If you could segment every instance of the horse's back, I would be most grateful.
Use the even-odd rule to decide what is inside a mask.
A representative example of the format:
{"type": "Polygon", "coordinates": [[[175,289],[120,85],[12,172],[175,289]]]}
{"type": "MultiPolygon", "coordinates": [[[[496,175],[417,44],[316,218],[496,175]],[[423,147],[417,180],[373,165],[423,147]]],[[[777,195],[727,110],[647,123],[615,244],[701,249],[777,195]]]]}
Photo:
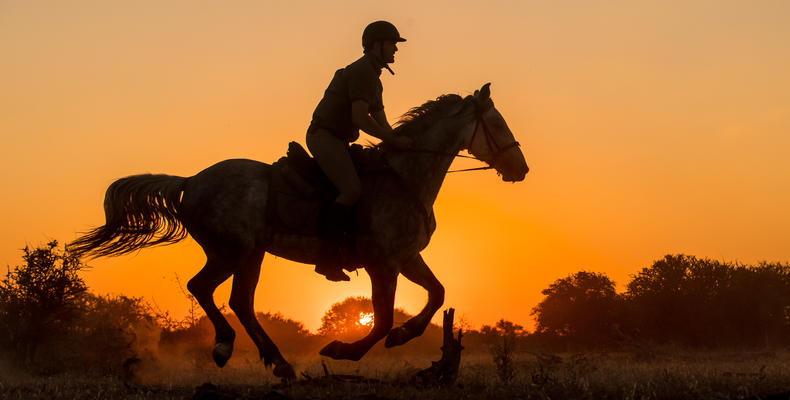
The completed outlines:
{"type": "Polygon", "coordinates": [[[262,171],[266,171],[271,165],[259,161],[239,158],[240,159],[227,159],[216,163],[208,167],[201,171],[192,178],[196,178],[200,176],[215,176],[233,174],[241,174],[258,173],[262,171]]]}
{"type": "Polygon", "coordinates": [[[203,170],[194,176],[189,178],[184,189],[184,196],[198,196],[205,201],[215,197],[216,192],[222,192],[224,196],[252,195],[251,190],[260,190],[267,191],[271,166],[261,162],[245,159],[229,159],[217,163],[203,170]]]}
{"type": "Polygon", "coordinates": [[[182,221],[193,238],[207,250],[215,243],[220,243],[224,246],[234,242],[233,248],[216,249],[234,252],[254,249],[264,237],[268,195],[270,190],[270,180],[271,166],[261,162],[245,159],[230,159],[216,163],[188,179],[184,187],[181,205],[182,221]]]}

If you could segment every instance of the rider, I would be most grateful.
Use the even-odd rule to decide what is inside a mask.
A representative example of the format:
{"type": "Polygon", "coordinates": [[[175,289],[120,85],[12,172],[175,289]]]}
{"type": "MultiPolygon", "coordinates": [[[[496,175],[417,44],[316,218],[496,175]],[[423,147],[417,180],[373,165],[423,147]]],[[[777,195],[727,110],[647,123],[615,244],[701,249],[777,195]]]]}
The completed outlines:
{"type": "Polygon", "coordinates": [[[382,98],[381,69],[385,68],[394,75],[388,64],[394,62],[394,54],[397,50],[396,42],[405,42],[394,25],[385,21],[376,21],[366,27],[362,36],[364,55],[353,63],[336,71],[334,76],[314,112],[306,137],[307,146],[321,168],[340,193],[322,217],[320,228],[325,243],[315,270],[331,281],[346,281],[350,279],[343,271],[343,251],[348,241],[353,208],[361,194],[361,183],[348,150],[349,144],[357,140],[360,130],[398,148],[406,148],[411,145],[411,139],[404,136],[396,136],[386,118],[382,98]]]}

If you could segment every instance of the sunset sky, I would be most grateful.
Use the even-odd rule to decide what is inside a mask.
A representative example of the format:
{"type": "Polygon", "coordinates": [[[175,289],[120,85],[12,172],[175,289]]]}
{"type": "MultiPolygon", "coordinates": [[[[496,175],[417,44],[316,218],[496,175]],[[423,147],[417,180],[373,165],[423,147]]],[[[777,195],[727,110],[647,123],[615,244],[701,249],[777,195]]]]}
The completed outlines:
{"type": "MultiPolygon", "coordinates": [[[[410,1],[72,1],[0,0],[0,266],[20,265],[22,246],[74,240],[78,233],[104,223],[102,204],[105,188],[119,177],[147,172],[190,176],[218,161],[236,157],[275,162],[292,139],[302,143],[312,112],[335,71],[361,56],[360,34],[367,23],[380,19],[392,21],[408,41],[399,45],[393,76],[383,73],[384,103],[391,123],[407,109],[444,93],[468,94],[491,81],[492,97],[519,141],[531,170],[523,183],[504,183],[491,171],[448,175],[435,207],[438,229],[423,256],[446,288],[446,304],[475,329],[503,318],[532,327],[531,309],[543,298],[539,292],[555,280],[582,269],[607,273],[622,288],[632,274],[668,253],[682,253],[732,262],[790,261],[790,2],[786,1],[410,1]]],[[[184,285],[203,265],[205,257],[194,241],[188,239],[176,245],[144,250],[136,255],[92,260],[84,278],[94,292],[140,296],[179,317],[189,307],[176,282],[176,275],[184,285]]],[[[363,271],[349,283],[331,283],[313,272],[313,267],[266,256],[256,294],[256,311],[283,313],[315,330],[327,308],[349,296],[370,295],[370,283],[363,271]]],[[[417,313],[427,299],[424,290],[401,278],[395,305],[417,313]]],[[[215,295],[218,304],[227,304],[228,282],[215,295]]],[[[478,166],[468,160],[453,167],[478,166]]]]}

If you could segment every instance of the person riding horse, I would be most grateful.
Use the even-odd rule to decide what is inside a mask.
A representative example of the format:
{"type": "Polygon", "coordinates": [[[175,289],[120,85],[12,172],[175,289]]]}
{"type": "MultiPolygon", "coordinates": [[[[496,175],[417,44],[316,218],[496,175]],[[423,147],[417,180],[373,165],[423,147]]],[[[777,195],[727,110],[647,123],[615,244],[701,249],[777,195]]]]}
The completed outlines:
{"type": "Polygon", "coordinates": [[[340,193],[321,217],[320,229],[325,244],[319,261],[314,270],[331,281],[347,281],[351,279],[343,272],[347,260],[346,249],[351,233],[351,223],[354,207],[361,194],[362,186],[348,150],[350,144],[358,139],[361,130],[399,149],[408,148],[411,144],[411,138],[394,134],[385,114],[382,98],[381,69],[385,68],[394,75],[388,64],[394,62],[394,53],[398,50],[396,42],[405,42],[394,25],[386,21],[377,21],[368,25],[363,31],[362,42],[364,53],[362,57],[345,67],[337,70],[314,112],[306,136],[307,146],[320,167],[340,193]]]}
{"type": "MultiPolygon", "coordinates": [[[[161,174],[139,174],[117,179],[107,188],[104,198],[105,224],[87,232],[67,245],[72,253],[81,257],[111,256],[134,253],[151,246],[172,244],[191,236],[204,251],[206,263],[186,285],[213,324],[215,335],[212,356],[217,366],[223,367],[232,356],[236,333],[214,301],[216,287],[233,276],[232,288],[228,303],[255,344],[265,366],[274,365],[273,376],[288,379],[296,378],[296,373],[255,317],[255,290],[261,276],[261,264],[266,253],[304,264],[319,264],[323,241],[312,233],[296,234],[268,215],[271,208],[279,206],[277,166],[246,159],[232,159],[219,162],[189,177],[161,174]]],[[[366,190],[357,205],[360,219],[366,222],[364,237],[355,238],[355,262],[366,271],[371,283],[371,297],[374,311],[373,326],[365,336],[352,342],[333,341],[320,350],[320,354],[338,360],[359,360],[377,343],[386,337],[385,347],[399,346],[423,334],[444,301],[445,289],[419,253],[427,247],[436,228],[433,207],[452,161],[464,150],[493,169],[507,182],[521,182],[529,170],[517,140],[491,99],[490,84],[486,83],[471,95],[446,94],[412,109],[402,117],[398,135],[413,138],[413,148],[406,152],[387,145],[379,150],[392,172],[361,177],[366,190]],[[421,312],[394,328],[394,301],[399,275],[424,288],[429,296],[421,312]]],[[[309,208],[295,217],[317,223],[317,208],[309,208]]],[[[300,288],[297,282],[292,282],[294,290],[300,288]]],[[[303,293],[293,290],[297,297],[303,293]]]]}

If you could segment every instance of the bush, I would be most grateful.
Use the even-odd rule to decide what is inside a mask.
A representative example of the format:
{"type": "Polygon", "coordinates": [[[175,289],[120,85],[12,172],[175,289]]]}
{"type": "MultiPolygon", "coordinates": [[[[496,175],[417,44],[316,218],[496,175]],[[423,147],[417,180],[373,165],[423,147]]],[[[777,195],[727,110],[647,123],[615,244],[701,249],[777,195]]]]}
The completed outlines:
{"type": "Polygon", "coordinates": [[[502,319],[493,327],[486,325],[482,327],[481,333],[490,339],[490,351],[493,358],[496,369],[497,375],[503,383],[508,383],[515,377],[515,369],[513,356],[517,349],[517,339],[526,335],[522,326],[502,319]]]}
{"type": "Polygon", "coordinates": [[[57,251],[58,242],[53,240],[46,245],[32,250],[26,246],[23,250],[23,265],[9,269],[4,279],[0,283],[0,325],[2,325],[2,343],[14,353],[18,361],[28,364],[34,361],[38,347],[42,343],[61,334],[80,315],[81,309],[80,296],[88,289],[78,273],[88,267],[67,250],[57,251]]]}

